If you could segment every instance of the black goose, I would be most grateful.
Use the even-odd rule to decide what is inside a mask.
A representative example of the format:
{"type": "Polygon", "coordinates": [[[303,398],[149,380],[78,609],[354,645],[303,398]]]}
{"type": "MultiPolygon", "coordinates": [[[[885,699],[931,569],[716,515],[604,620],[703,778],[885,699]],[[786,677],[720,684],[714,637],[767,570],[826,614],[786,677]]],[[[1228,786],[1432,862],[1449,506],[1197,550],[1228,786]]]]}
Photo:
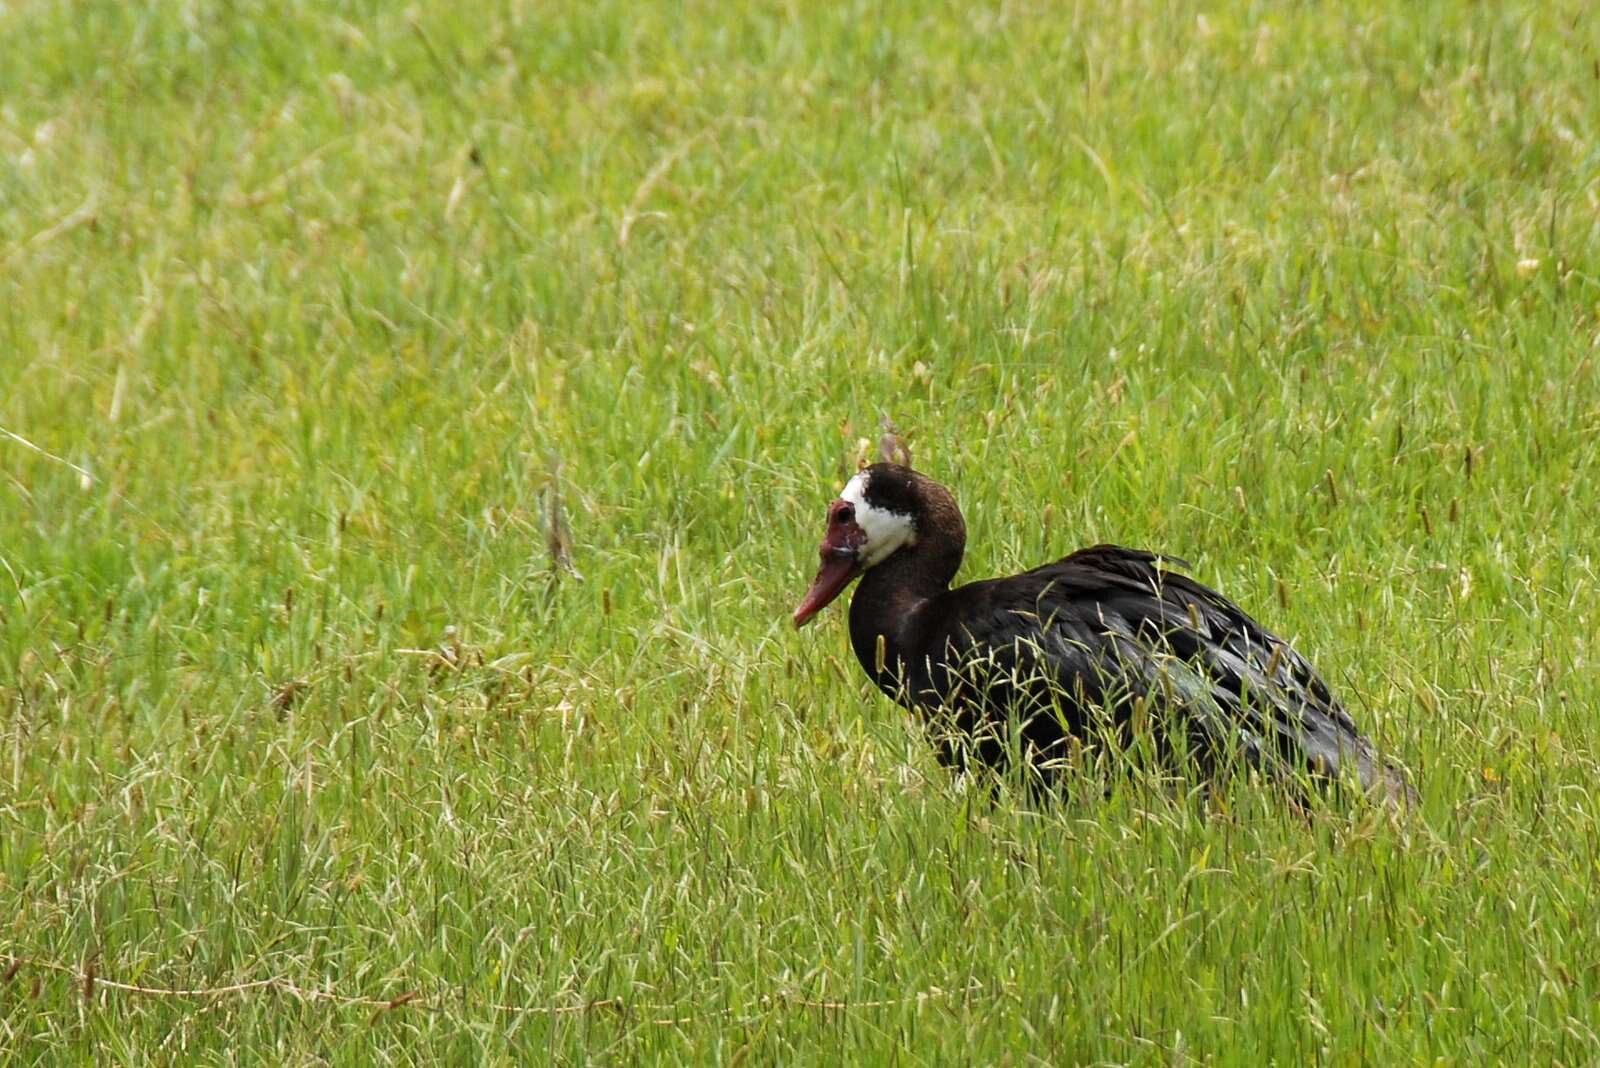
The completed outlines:
{"type": "Polygon", "coordinates": [[[1159,753],[1186,753],[1205,775],[1233,753],[1264,772],[1291,781],[1302,775],[1357,779],[1364,789],[1397,805],[1414,797],[1402,771],[1382,759],[1307,661],[1220,594],[1169,568],[1182,562],[1148,552],[1101,544],[1015,576],[949,588],[963,558],[967,531],[955,500],[946,488],[904,465],[880,462],[860,470],[829,509],[820,570],[793,618],[796,626],[806,623],[860,576],[849,612],[851,642],[862,667],[884,693],[934,722],[947,724],[939,750],[947,762],[962,763],[968,755],[995,766],[1020,747],[1046,784],[1055,782],[1075,739],[1090,745],[1107,735],[1125,743],[1145,720],[1159,753]]]}

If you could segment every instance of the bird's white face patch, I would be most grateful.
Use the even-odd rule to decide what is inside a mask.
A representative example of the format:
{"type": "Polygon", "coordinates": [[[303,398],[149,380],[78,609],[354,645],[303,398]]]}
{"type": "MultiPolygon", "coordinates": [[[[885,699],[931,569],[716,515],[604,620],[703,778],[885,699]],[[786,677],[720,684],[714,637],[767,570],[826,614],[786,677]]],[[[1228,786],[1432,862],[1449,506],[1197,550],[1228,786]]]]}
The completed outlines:
{"type": "Polygon", "coordinates": [[[852,505],[856,523],[866,535],[866,542],[859,551],[862,568],[869,568],[881,562],[900,548],[916,543],[916,532],[911,515],[894,512],[871,505],[866,498],[867,473],[861,473],[850,479],[839,497],[852,505]]]}

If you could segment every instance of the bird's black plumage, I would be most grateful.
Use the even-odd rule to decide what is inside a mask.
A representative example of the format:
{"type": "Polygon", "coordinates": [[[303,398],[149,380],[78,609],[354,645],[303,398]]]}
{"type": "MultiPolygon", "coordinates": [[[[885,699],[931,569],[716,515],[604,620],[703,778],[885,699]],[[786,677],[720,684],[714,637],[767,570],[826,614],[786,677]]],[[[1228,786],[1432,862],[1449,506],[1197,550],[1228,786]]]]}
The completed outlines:
{"type": "Polygon", "coordinates": [[[1093,745],[1108,738],[1126,741],[1146,722],[1160,752],[1185,753],[1208,772],[1235,758],[1284,779],[1302,774],[1358,780],[1367,790],[1401,803],[1412,797],[1404,774],[1382,759],[1307,660],[1222,595],[1176,570],[1181,561],[1142,551],[1101,544],[1015,576],[950,587],[965,546],[965,525],[948,490],[908,468],[882,463],[864,470],[864,505],[910,518],[915,537],[863,574],[850,608],[850,634],[856,656],[879,688],[902,704],[954,729],[943,750],[948,758],[1001,763],[1019,742],[1048,780],[1072,747],[1072,738],[1093,745]]]}

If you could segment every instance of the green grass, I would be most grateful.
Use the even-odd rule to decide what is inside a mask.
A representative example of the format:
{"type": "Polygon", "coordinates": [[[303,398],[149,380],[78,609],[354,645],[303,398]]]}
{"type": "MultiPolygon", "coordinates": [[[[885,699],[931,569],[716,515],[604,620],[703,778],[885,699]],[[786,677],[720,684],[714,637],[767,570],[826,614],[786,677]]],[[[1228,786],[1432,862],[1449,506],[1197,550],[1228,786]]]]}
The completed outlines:
{"type": "Polygon", "coordinates": [[[4,955],[153,987],[217,987],[266,978],[361,999],[423,998],[387,1012],[265,989],[207,1000],[122,993],[26,962],[0,988],[0,1048],[7,1063],[685,1063],[1588,1064],[1600,1059],[1600,697],[1595,540],[1600,463],[1600,26],[1585,3],[733,5],[649,2],[455,4],[94,2],[0,6],[0,424],[60,459],[0,439],[0,908],[4,955]],[[1102,539],[1171,551],[1305,650],[1421,784],[1421,814],[1403,823],[1364,808],[1300,819],[1243,783],[1221,811],[1128,790],[1042,808],[1005,796],[991,806],[946,776],[907,717],[867,688],[835,611],[798,635],[787,618],[810,576],[824,509],[884,411],[909,430],[918,464],[956,490],[973,535],[964,576],[1012,572],[1102,539]],[[583,579],[552,575],[545,531],[555,488],[583,579]]]}

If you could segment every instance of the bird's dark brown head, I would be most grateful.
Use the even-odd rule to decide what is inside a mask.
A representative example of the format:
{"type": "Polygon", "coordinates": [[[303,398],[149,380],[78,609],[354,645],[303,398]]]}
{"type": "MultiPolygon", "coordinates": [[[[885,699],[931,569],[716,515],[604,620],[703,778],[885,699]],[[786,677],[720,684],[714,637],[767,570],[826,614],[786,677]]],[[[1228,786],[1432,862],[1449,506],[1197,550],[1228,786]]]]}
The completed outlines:
{"type": "Polygon", "coordinates": [[[796,626],[801,626],[839,596],[855,577],[892,559],[920,558],[928,568],[943,572],[939,581],[948,582],[958,568],[965,542],[964,521],[952,495],[941,485],[910,468],[894,463],[877,463],[863,469],[846,484],[839,497],[829,507],[826,534],[820,547],[821,567],[793,618],[796,626]]]}

